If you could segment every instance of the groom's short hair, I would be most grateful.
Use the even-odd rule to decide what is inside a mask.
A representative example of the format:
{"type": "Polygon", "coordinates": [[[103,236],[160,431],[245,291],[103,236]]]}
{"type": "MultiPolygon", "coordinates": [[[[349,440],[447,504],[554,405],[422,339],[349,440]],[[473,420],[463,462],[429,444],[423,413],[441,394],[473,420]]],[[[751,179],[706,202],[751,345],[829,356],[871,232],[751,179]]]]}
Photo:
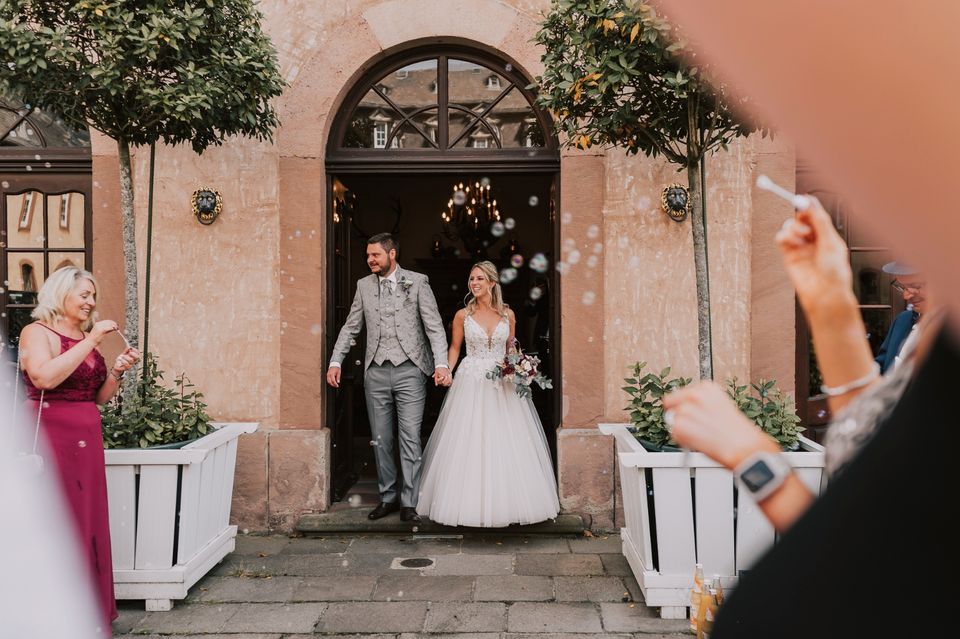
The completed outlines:
{"type": "Polygon", "coordinates": [[[388,253],[392,250],[399,252],[399,244],[398,242],[391,233],[380,233],[369,238],[368,244],[379,244],[383,247],[384,251],[388,253]]]}

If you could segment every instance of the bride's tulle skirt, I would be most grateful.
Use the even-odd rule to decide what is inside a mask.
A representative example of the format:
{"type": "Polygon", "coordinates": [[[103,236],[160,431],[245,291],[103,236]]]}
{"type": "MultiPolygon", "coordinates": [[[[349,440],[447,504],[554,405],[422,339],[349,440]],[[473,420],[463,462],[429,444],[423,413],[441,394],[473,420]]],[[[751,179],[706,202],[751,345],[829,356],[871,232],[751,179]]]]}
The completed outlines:
{"type": "Polygon", "coordinates": [[[468,359],[463,362],[446,397],[437,422],[424,453],[424,464],[417,512],[436,522],[452,526],[501,527],[515,523],[530,524],[557,517],[559,504],[548,444],[539,418],[531,401],[517,396],[512,386],[484,378],[484,373],[496,363],[468,359]]]}

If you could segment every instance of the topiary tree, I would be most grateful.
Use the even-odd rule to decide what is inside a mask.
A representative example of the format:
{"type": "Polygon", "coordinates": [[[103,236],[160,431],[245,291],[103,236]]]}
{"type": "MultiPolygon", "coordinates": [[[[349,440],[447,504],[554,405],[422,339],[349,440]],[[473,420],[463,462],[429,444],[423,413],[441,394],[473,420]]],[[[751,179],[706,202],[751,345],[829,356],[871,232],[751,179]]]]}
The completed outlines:
{"type": "Polygon", "coordinates": [[[597,145],[617,145],[631,155],[641,152],[650,157],[662,156],[687,172],[697,288],[699,373],[701,379],[713,379],[710,328],[710,307],[702,163],[706,153],[725,148],[732,139],[760,130],[756,125],[737,118],[729,106],[723,87],[706,82],[703,68],[674,28],[647,3],[639,0],[554,0],[534,40],[543,47],[543,75],[536,77],[539,104],[554,113],[557,128],[567,145],[585,149],[597,145]]]}
{"type": "Polygon", "coordinates": [[[262,17],[253,0],[0,0],[0,47],[5,63],[0,65],[0,88],[35,106],[44,107],[76,125],[95,129],[117,141],[119,154],[125,281],[125,332],[131,344],[138,344],[139,319],[133,183],[131,179],[130,146],[189,143],[197,154],[235,134],[269,140],[279,121],[269,100],[281,94],[285,84],[278,71],[276,51],[260,24],[262,17]]]}

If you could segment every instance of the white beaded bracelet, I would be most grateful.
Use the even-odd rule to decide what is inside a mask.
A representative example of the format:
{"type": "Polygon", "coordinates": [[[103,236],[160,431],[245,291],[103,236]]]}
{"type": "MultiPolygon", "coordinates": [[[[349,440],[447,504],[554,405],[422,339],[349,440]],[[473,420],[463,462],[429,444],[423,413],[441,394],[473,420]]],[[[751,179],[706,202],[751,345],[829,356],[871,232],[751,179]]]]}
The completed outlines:
{"type": "Polygon", "coordinates": [[[824,384],[820,387],[822,392],[827,395],[833,397],[840,396],[868,385],[880,376],[880,365],[874,361],[871,370],[867,375],[843,385],[834,387],[830,387],[824,384]]]}

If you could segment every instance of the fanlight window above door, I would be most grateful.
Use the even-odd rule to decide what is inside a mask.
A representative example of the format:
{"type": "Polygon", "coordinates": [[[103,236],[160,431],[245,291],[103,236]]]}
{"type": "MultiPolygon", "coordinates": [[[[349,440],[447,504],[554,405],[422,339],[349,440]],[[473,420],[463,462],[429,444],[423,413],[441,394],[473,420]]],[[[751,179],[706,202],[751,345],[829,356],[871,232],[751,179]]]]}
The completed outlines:
{"type": "Polygon", "coordinates": [[[530,82],[510,65],[465,51],[428,55],[423,52],[381,64],[354,88],[344,107],[349,116],[343,119],[332,137],[331,152],[336,155],[361,153],[365,150],[417,155],[478,152],[486,154],[512,150],[556,152],[556,145],[546,116],[533,107],[533,93],[525,87],[530,82]]]}
{"type": "Polygon", "coordinates": [[[91,146],[88,130],[79,130],[64,122],[61,118],[42,109],[10,99],[6,96],[0,94],[0,146],[28,148],[67,148],[76,147],[83,148],[91,146]]]}

